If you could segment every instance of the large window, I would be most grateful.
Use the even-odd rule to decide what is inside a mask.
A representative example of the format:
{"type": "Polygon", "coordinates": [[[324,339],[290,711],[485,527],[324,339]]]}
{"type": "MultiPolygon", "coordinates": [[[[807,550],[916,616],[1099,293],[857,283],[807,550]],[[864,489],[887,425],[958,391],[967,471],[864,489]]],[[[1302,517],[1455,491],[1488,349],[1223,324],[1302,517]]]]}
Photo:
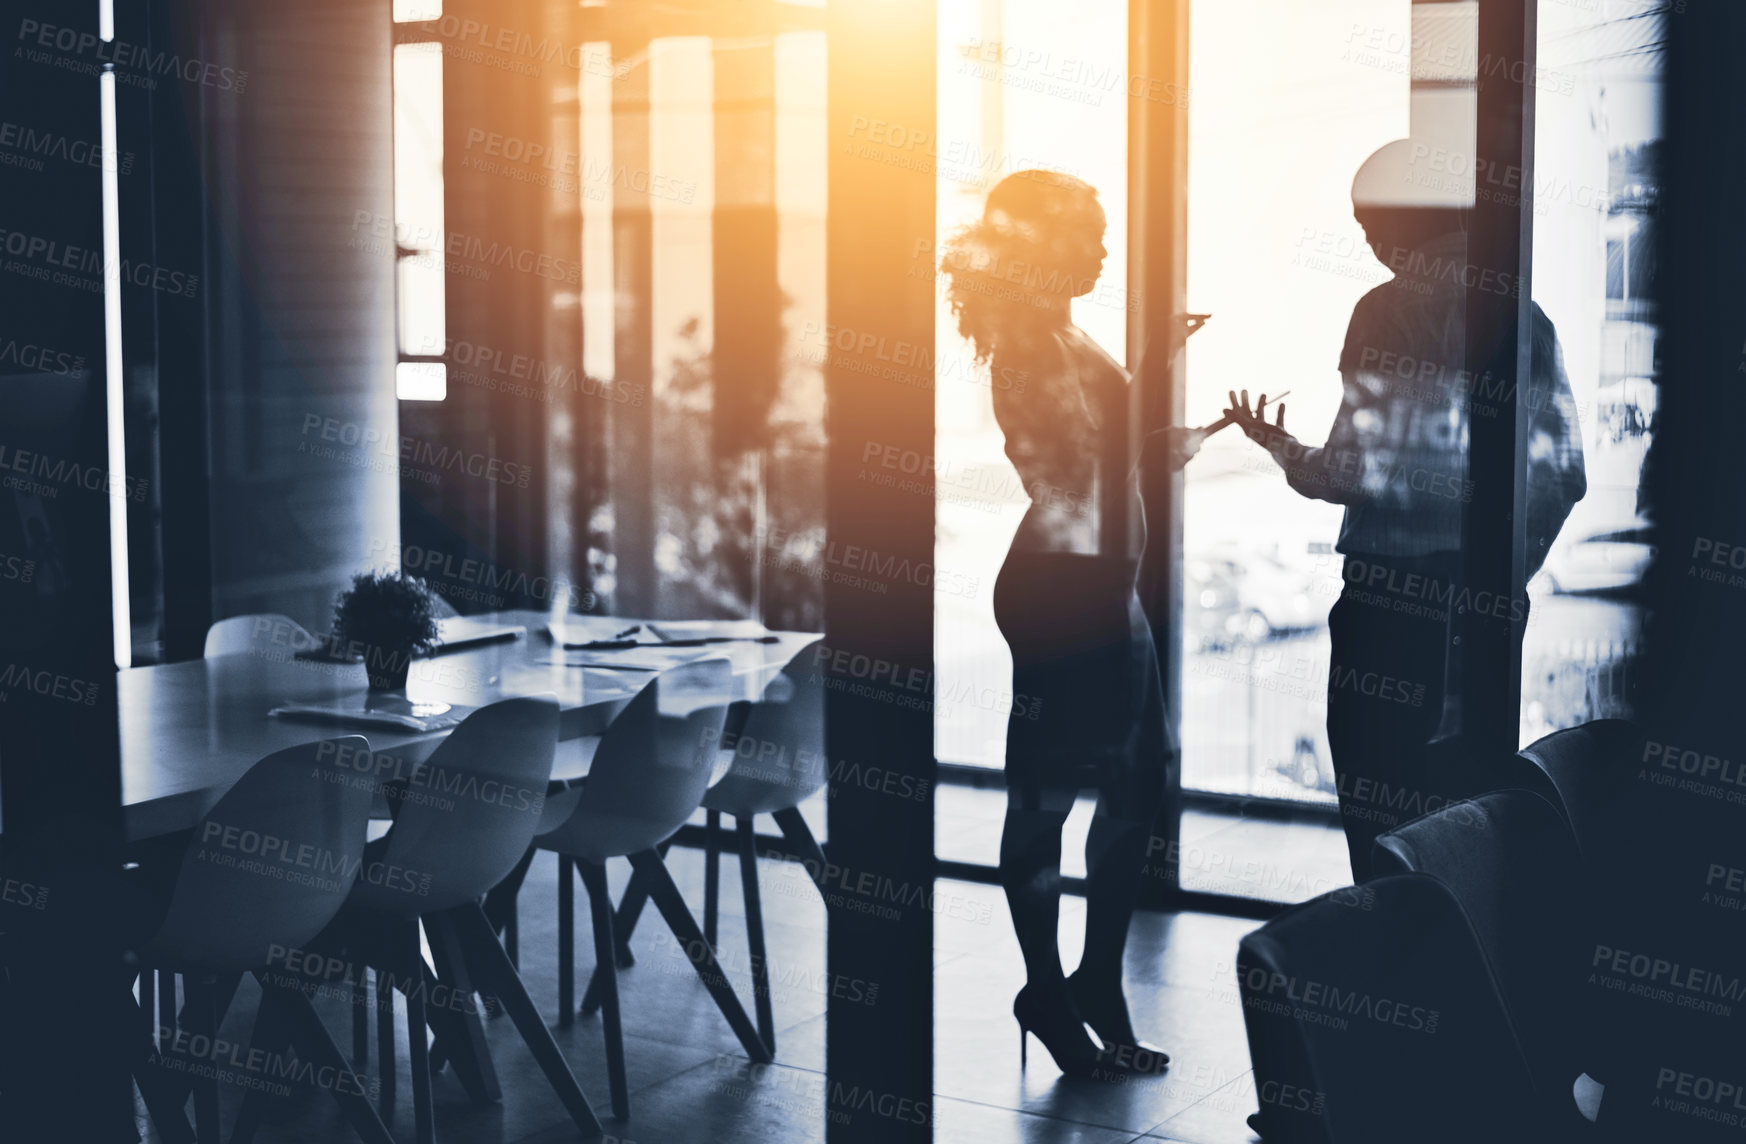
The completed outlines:
{"type": "MultiPolygon", "coordinates": [[[[1126,53],[1127,5],[1120,0],[1080,4],[1072,21],[1063,21],[1058,5],[1039,0],[941,0],[940,11],[939,128],[927,151],[938,177],[937,241],[918,245],[915,273],[934,274],[942,245],[956,229],[979,215],[989,190],[1009,173],[1035,168],[1067,172],[1095,186],[1110,223],[1104,244],[1110,252],[1096,290],[1073,301],[1072,318],[1118,361],[1125,361],[1128,314],[1126,285],[1128,80],[1126,53]]],[[[1023,379],[992,376],[987,365],[977,366],[944,301],[944,283],[940,284],[933,377],[936,393],[936,584],[936,754],[943,762],[1002,768],[1011,688],[1012,657],[994,622],[991,592],[1008,547],[1029,502],[1022,482],[1006,457],[992,406],[992,386],[1023,384],[1023,379]]]]}
{"type": "Polygon", "coordinates": [[[1644,621],[1637,590],[1653,552],[1637,496],[1642,468],[1655,425],[1658,323],[1653,296],[1659,165],[1663,25],[1666,5],[1662,0],[1630,0],[1605,6],[1542,4],[1538,26],[1539,84],[1535,92],[1536,150],[1534,229],[1534,295],[1557,328],[1582,428],[1587,487],[1529,589],[1530,620],[1524,640],[1520,740],[1524,745],[1552,731],[1594,719],[1629,716],[1644,621]]]}
{"type": "MultiPolygon", "coordinates": [[[[393,68],[394,116],[394,216],[392,229],[396,271],[398,363],[396,373],[397,395],[403,400],[442,400],[447,391],[447,368],[441,359],[447,343],[446,322],[443,149],[443,46],[440,40],[416,38],[416,29],[396,30],[403,34],[394,47],[393,68]]],[[[394,7],[395,22],[440,20],[440,5],[399,1],[394,7]]]]}
{"type": "MultiPolygon", "coordinates": [[[[1184,0],[1188,12],[1187,217],[1184,311],[1213,315],[1187,344],[1180,380],[1187,425],[1216,421],[1233,389],[1287,396],[1288,425],[1306,445],[1321,445],[1342,403],[1341,355],[1356,304],[1391,276],[1353,213],[1352,178],[1374,151],[1397,139],[1455,148],[1455,165],[1473,165],[1479,5],[1474,1],[1341,0],[1336,6],[1184,0]]],[[[1533,187],[1533,298],[1554,324],[1579,426],[1587,488],[1528,587],[1520,708],[1521,742],[1593,718],[1629,715],[1641,616],[1634,590],[1652,552],[1637,499],[1640,468],[1655,422],[1655,250],[1661,3],[1543,6],[1532,90],[1537,120],[1533,187]]],[[[1183,888],[1285,899],[1304,898],[1344,879],[1346,861],[1334,814],[1338,789],[1326,728],[1330,666],[1329,613],[1342,592],[1341,506],[1299,496],[1264,452],[1235,432],[1214,437],[1182,475],[1179,643],[1184,847],[1218,836],[1219,860],[1179,870],[1183,888]],[[1242,884],[1208,871],[1257,863],[1278,875],[1266,884],[1242,884]]],[[[1075,302],[1073,317],[1121,361],[1136,308],[1125,305],[1127,99],[1108,89],[1080,91],[1068,76],[1123,72],[1126,6],[1094,5],[1065,34],[1056,20],[1045,42],[1034,45],[1043,11],[1025,3],[952,0],[940,5],[939,233],[916,267],[930,274],[941,243],[976,212],[999,176],[1025,166],[1066,169],[1099,187],[1111,220],[1104,292],[1075,302]],[[961,170],[947,155],[989,156],[983,171],[961,170]]],[[[994,769],[1003,764],[1011,659],[992,617],[991,590],[1027,501],[992,415],[989,371],[969,368],[969,350],[942,304],[936,346],[938,566],[936,751],[942,762],[994,769]]],[[[989,862],[998,824],[956,793],[942,796],[941,857],[989,862]]],[[[1510,178],[1492,175],[1488,196],[1513,190],[1510,178]]],[[[1538,393],[1526,393],[1519,416],[1534,417],[1538,393]]]]}
{"type": "MultiPolygon", "coordinates": [[[[1337,6],[1197,0],[1191,7],[1187,293],[1190,310],[1213,315],[1187,346],[1186,422],[1201,425],[1217,420],[1232,390],[1287,392],[1288,425],[1305,441],[1319,445],[1341,401],[1339,357],[1353,307],[1364,293],[1388,278],[1354,219],[1350,191],[1353,173],[1377,147],[1410,134],[1412,9],[1398,0],[1343,0],[1337,6]]],[[[1236,432],[1216,436],[1184,472],[1181,731],[1185,788],[1331,803],[1335,786],[1325,728],[1329,649],[1326,618],[1340,591],[1339,507],[1296,495],[1267,456],[1236,432]]]]}

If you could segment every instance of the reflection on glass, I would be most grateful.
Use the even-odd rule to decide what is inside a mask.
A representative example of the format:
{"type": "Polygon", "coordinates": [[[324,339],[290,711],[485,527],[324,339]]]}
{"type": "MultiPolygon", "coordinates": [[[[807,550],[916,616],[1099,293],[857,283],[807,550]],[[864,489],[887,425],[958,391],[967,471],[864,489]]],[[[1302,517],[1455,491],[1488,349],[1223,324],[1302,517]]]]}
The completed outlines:
{"type": "Polygon", "coordinates": [[[393,0],[393,19],[396,23],[437,20],[442,16],[441,0],[393,0]]]}
{"type": "Polygon", "coordinates": [[[439,362],[402,362],[396,364],[396,391],[398,399],[410,401],[443,401],[447,393],[447,379],[446,364],[439,362]]]}
{"type": "Polygon", "coordinates": [[[582,70],[579,120],[583,365],[591,385],[598,385],[614,448],[601,460],[610,497],[587,517],[589,576],[605,608],[620,610],[634,588],[650,616],[758,617],[776,627],[806,631],[822,626],[824,407],[820,332],[824,327],[825,38],[811,31],[756,38],[659,37],[644,52],[613,57],[605,40],[586,45],[594,66],[582,70]],[[737,257],[766,258],[775,261],[775,282],[738,272],[737,257]],[[724,409],[745,414],[731,440],[720,435],[724,409]],[[769,393],[769,404],[750,409],[746,392],[769,393]],[[649,558],[646,571],[632,566],[641,553],[649,558]],[[753,345],[767,331],[773,345],[753,345]]]}
{"type": "Polygon", "coordinates": [[[400,351],[407,354],[438,355],[444,352],[446,339],[445,309],[442,108],[442,48],[437,42],[398,44],[394,51],[394,142],[395,198],[394,239],[397,249],[400,351]]]}
{"type": "Polygon", "coordinates": [[[1653,303],[1655,218],[1658,207],[1663,22],[1666,6],[1649,0],[1602,5],[1541,5],[1537,39],[1541,82],[1535,88],[1534,296],[1557,325],[1582,428],[1589,486],[1530,586],[1531,618],[1524,641],[1520,743],[1591,719],[1629,716],[1629,693],[1643,618],[1634,594],[1653,552],[1637,496],[1642,466],[1655,425],[1658,321],[1653,303]]]}

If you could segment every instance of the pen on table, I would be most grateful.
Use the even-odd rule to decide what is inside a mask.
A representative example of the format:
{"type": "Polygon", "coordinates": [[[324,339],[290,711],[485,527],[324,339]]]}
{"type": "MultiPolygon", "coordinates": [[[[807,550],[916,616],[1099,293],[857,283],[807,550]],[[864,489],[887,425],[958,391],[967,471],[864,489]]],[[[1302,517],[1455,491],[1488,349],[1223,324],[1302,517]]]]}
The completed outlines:
{"type": "Polygon", "coordinates": [[[641,630],[642,624],[635,624],[609,637],[612,640],[620,640],[628,638],[641,630]]]}
{"type": "Polygon", "coordinates": [[[598,651],[664,647],[671,648],[696,647],[731,642],[746,642],[764,644],[781,643],[781,637],[774,635],[758,636],[719,636],[688,638],[669,640],[661,645],[648,645],[629,640],[599,640],[576,644],[565,644],[566,650],[589,650],[598,651]]]}

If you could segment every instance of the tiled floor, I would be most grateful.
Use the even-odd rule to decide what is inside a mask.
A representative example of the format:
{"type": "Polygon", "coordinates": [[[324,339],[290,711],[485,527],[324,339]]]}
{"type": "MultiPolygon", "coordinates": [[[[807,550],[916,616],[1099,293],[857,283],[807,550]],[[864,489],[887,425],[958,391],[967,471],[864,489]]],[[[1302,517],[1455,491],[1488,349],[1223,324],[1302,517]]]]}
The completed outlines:
{"type": "MultiPolygon", "coordinates": [[[[1243,1120],[1256,1105],[1232,967],[1236,943],[1256,923],[1214,916],[1140,914],[1134,921],[1127,962],[1130,1001],[1142,1035],[1166,1048],[1174,1059],[1167,1074],[1125,1083],[1063,1082],[1039,1045],[1021,1073],[1010,1006],[1024,972],[999,888],[951,881],[940,885],[978,908],[939,913],[936,938],[936,1140],[958,1144],[1007,1144],[1015,1141],[1102,1144],[1164,1139],[1201,1144],[1246,1144],[1253,1139],[1243,1120]]],[[[640,1144],[781,1144],[824,1139],[824,906],[800,867],[766,860],[760,864],[779,1040],[776,1064],[752,1069],[669,933],[651,910],[633,939],[638,964],[621,975],[632,1117],[612,1122],[598,1017],[555,1029],[557,1039],[612,1138],[640,1144]]],[[[438,1139],[489,1144],[542,1144],[578,1137],[506,1017],[487,1021],[487,1033],[504,1092],[501,1104],[471,1104],[450,1070],[435,1078],[438,1139]]],[[[556,1026],[555,860],[542,854],[522,894],[521,962],[533,1000],[556,1026]]],[[[291,1095],[275,1097],[260,1141],[354,1140],[325,1091],[296,1085],[291,1095]]],[[[723,865],[722,956],[737,990],[749,1003],[751,992],[735,861],[723,865]]],[[[702,860],[698,851],[677,850],[669,862],[695,913],[701,900],[702,860]]],[[[402,1008],[395,1135],[410,1140],[413,1128],[402,1008]]],[[[1070,967],[1078,953],[1084,901],[1069,897],[1063,904],[1062,954],[1070,967]]],[[[257,991],[246,983],[223,1034],[245,1040],[257,991]]],[[[350,1044],[350,1014],[336,998],[319,1003],[324,1019],[342,1047],[350,1044]]],[[[582,890],[577,962],[584,980],[593,958],[582,890]]],[[[226,1085],[221,1099],[227,1134],[243,1090],[226,1085]]],[[[617,895],[629,870],[617,862],[610,873],[617,895]]],[[[156,1141],[141,1110],[141,1131],[156,1141]]]]}
{"type": "MultiPolygon", "coordinates": [[[[1302,901],[1351,882],[1346,845],[1340,830],[1309,811],[1300,820],[1248,817],[1190,809],[1184,812],[1177,858],[1184,889],[1289,902],[1302,901]]],[[[997,863],[1005,790],[942,784],[936,794],[936,852],[941,859],[987,865],[997,863]]],[[[1083,797],[1068,820],[1063,839],[1063,872],[1071,877],[1084,875],[1083,850],[1094,802],[1083,797]]]]}

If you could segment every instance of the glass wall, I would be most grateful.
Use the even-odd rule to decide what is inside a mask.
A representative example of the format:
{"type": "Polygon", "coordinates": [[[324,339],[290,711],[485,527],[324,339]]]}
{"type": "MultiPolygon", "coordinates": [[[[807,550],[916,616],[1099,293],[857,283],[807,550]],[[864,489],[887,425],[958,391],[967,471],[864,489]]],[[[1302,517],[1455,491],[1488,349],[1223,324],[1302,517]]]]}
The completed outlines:
{"type": "Polygon", "coordinates": [[[1604,5],[1542,4],[1539,12],[1534,193],[1534,296],[1556,327],[1581,424],[1587,487],[1529,587],[1529,622],[1524,642],[1520,742],[1524,745],[1552,731],[1594,719],[1628,716],[1644,617],[1636,593],[1653,552],[1637,497],[1643,461],[1655,428],[1658,323],[1652,291],[1655,278],[1655,222],[1658,205],[1663,22],[1666,5],[1658,0],[1620,0],[1604,5]]]}
{"type": "MultiPolygon", "coordinates": [[[[1231,392],[1285,394],[1288,426],[1308,444],[1320,444],[1341,402],[1340,354],[1354,306],[1363,294],[1389,278],[1353,216],[1350,188],[1359,165],[1384,143],[1410,135],[1412,7],[1397,0],[1343,0],[1335,7],[1278,0],[1241,4],[1196,0],[1190,10],[1188,308],[1213,315],[1187,345],[1186,422],[1201,426],[1217,420],[1231,392]]],[[[1235,431],[1214,436],[1184,472],[1182,732],[1184,788],[1332,803],[1335,787],[1325,726],[1329,654],[1327,618],[1341,587],[1340,557],[1333,551],[1343,510],[1293,493],[1268,455],[1235,431]]]]}
{"type": "MultiPolygon", "coordinates": [[[[1079,4],[1071,22],[1061,20],[1058,6],[1043,0],[940,0],[938,134],[929,151],[939,179],[935,242],[917,244],[915,273],[935,275],[941,246],[961,226],[979,216],[989,190],[1008,174],[1032,168],[1067,172],[1095,186],[1108,219],[1104,273],[1092,292],[1072,301],[1072,319],[1120,363],[1127,358],[1127,136],[1126,3],[1116,0],[1079,4]]],[[[993,619],[992,586],[1030,499],[1006,456],[1003,436],[993,417],[992,387],[1026,385],[1016,373],[993,377],[987,365],[977,366],[946,304],[942,281],[937,309],[933,380],[936,390],[936,754],[943,762],[1002,768],[1013,671],[1010,653],[993,619]]]]}
{"type": "MultiPolygon", "coordinates": [[[[1449,207],[1448,192],[1461,186],[1465,202],[1524,193],[1519,172],[1473,170],[1478,24],[1477,0],[1341,0],[1334,10],[1274,0],[1243,5],[1188,0],[1186,311],[1212,315],[1187,343],[1183,361],[1185,424],[1215,423],[1235,390],[1269,394],[1304,447],[1325,443],[1347,396],[1340,367],[1361,298],[1403,272],[1377,255],[1354,212],[1353,177],[1385,145],[1402,140],[1411,186],[1388,205],[1449,207]]],[[[1643,457],[1654,428],[1656,365],[1653,301],[1661,19],[1652,0],[1543,6],[1533,87],[1537,119],[1533,204],[1533,299],[1552,322],[1573,405],[1574,431],[1553,441],[1540,415],[1551,396],[1536,383],[1519,396],[1528,431],[1530,484],[1551,449],[1580,447],[1585,493],[1546,547],[1531,552],[1520,717],[1523,743],[1559,727],[1628,712],[1641,619],[1634,588],[1651,554],[1636,497],[1643,457]]],[[[1343,589],[1342,505],[1298,494],[1266,451],[1234,431],[1215,435],[1183,472],[1180,708],[1185,889],[1297,900],[1345,880],[1344,839],[1328,826],[1340,792],[1327,733],[1331,612],[1343,589]],[[1216,872],[1259,864],[1266,884],[1235,881],[1216,872]]],[[[1127,99],[1069,79],[1101,60],[1119,71],[1126,16],[1120,4],[1095,5],[1068,38],[1030,43],[1041,16],[1017,0],[949,0],[940,6],[938,234],[916,254],[916,273],[935,274],[941,245],[978,211],[999,176],[1028,166],[1066,170],[1098,186],[1110,219],[1110,258],[1099,291],[1074,303],[1074,319],[1122,362],[1131,307],[1125,294],[1127,99]]],[[[1019,382],[975,368],[942,297],[937,317],[937,753],[942,762],[1001,767],[1010,694],[1011,657],[992,617],[992,587],[1029,497],[1006,458],[991,408],[993,387],[1019,382]]],[[[1446,417],[1466,447],[1468,422],[1507,394],[1478,382],[1457,402],[1443,401],[1469,362],[1452,341],[1431,388],[1397,376],[1369,377],[1385,426],[1357,460],[1403,486],[1414,482],[1393,426],[1446,417]]],[[[941,792],[940,856],[982,862],[992,858],[999,824],[966,794],[941,792]]],[[[1459,726],[1454,703],[1443,708],[1443,728],[1459,726]]],[[[1429,504],[1418,487],[1401,503],[1429,504]]]]}

